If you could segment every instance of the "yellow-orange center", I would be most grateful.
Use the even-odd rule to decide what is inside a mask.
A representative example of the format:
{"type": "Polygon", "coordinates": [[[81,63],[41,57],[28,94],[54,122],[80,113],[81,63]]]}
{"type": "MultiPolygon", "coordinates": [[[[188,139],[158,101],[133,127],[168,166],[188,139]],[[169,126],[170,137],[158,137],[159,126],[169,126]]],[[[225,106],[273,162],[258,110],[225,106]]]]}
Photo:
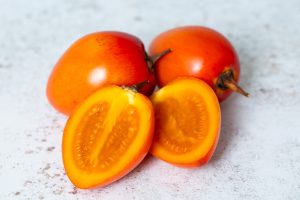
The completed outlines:
{"type": "Polygon", "coordinates": [[[74,145],[74,158],[79,168],[83,169],[87,169],[90,171],[104,171],[113,165],[116,164],[120,155],[124,154],[137,134],[139,127],[139,114],[136,108],[132,105],[127,105],[121,109],[119,114],[117,114],[108,102],[101,102],[91,107],[87,112],[78,126],[76,132],[73,145],[74,145]]]}
{"type": "Polygon", "coordinates": [[[182,153],[186,153],[198,147],[206,136],[208,128],[208,118],[207,109],[204,108],[204,104],[201,95],[192,91],[187,90],[179,97],[175,98],[169,97],[160,102],[155,106],[156,120],[156,140],[167,149],[173,152],[182,153]]]}

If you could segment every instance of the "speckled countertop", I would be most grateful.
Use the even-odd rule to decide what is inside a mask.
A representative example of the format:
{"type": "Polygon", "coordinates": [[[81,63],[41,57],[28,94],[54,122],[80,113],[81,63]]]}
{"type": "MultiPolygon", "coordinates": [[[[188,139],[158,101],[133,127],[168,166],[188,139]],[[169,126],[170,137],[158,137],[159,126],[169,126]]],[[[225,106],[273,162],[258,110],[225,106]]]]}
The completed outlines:
{"type": "Polygon", "coordinates": [[[255,0],[251,1],[195,0],[186,1],[174,0],[165,1],[113,0],[108,1],[78,0],[51,0],[46,1],[34,0],[0,0],[0,160],[0,200],[29,199],[141,199],[145,200],[174,199],[268,199],[277,200],[290,199],[300,199],[300,39],[300,0],[255,0]],[[51,108],[45,96],[46,81],[52,67],[60,56],[73,41],[85,34],[101,30],[121,30],[137,35],[148,44],[154,36],[160,32],[173,27],[188,24],[198,24],[210,26],[220,31],[230,39],[239,53],[242,66],[241,85],[251,93],[250,99],[235,95],[222,105],[222,131],[219,144],[211,162],[205,166],[195,169],[185,169],[174,167],[150,156],[137,168],[125,178],[103,189],[89,190],[78,190],[73,187],[64,173],[61,157],[61,137],[66,118],[51,108]]]}

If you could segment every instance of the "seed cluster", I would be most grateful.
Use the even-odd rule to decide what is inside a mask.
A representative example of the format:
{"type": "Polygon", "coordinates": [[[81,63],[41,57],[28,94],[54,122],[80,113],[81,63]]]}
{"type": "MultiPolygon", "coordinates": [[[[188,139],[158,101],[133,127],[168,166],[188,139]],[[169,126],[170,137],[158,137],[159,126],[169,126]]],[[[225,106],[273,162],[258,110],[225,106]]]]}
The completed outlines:
{"type": "Polygon", "coordinates": [[[128,149],[139,128],[139,116],[136,108],[130,105],[124,108],[119,116],[115,120],[115,122],[104,143],[103,148],[99,149],[95,148],[95,145],[98,145],[99,140],[103,139],[105,125],[105,119],[107,115],[110,108],[108,102],[103,102],[95,105],[91,108],[83,119],[78,128],[77,133],[74,139],[75,152],[75,156],[76,161],[81,169],[98,170],[105,170],[115,164],[119,159],[128,149]]]}
{"type": "Polygon", "coordinates": [[[201,96],[192,91],[186,91],[184,97],[177,98],[171,97],[166,99],[162,102],[158,103],[155,107],[156,119],[156,123],[157,127],[159,127],[156,131],[156,136],[159,142],[165,146],[165,148],[178,153],[185,153],[190,151],[197,147],[206,135],[208,127],[207,120],[207,113],[201,96]]]}
{"type": "Polygon", "coordinates": [[[82,120],[77,129],[77,131],[74,137],[75,156],[74,157],[76,161],[80,168],[84,169],[89,168],[95,168],[97,164],[95,160],[89,159],[89,155],[90,155],[94,145],[97,141],[97,138],[101,137],[101,134],[104,127],[103,126],[105,118],[108,112],[109,106],[109,102],[102,102],[95,105],[87,112],[85,116],[82,120]]]}

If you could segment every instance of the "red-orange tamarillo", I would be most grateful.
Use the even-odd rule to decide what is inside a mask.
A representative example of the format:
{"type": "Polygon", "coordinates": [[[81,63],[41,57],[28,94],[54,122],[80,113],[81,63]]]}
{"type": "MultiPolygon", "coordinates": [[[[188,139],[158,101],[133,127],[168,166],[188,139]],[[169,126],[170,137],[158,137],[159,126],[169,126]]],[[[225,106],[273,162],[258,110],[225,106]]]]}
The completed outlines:
{"type": "Polygon", "coordinates": [[[89,34],[76,41],[62,56],[56,64],[49,78],[47,88],[47,95],[50,102],[57,110],[65,114],[70,115],[76,106],[80,103],[89,95],[98,89],[105,85],[113,84],[118,85],[133,85],[145,80],[150,82],[139,91],[144,94],[150,95],[155,87],[155,81],[154,76],[150,68],[153,63],[168,51],[165,51],[153,56],[153,58],[147,56],[145,52],[144,46],[141,40],[134,36],[127,33],[108,31],[89,34]]]}
{"type": "Polygon", "coordinates": [[[171,48],[172,52],[166,55],[155,64],[155,72],[157,81],[160,87],[181,76],[191,76],[203,80],[212,87],[220,101],[224,100],[234,91],[242,94],[248,97],[248,93],[243,90],[238,84],[240,73],[240,66],[238,56],[235,50],[229,41],[221,34],[209,28],[198,26],[187,26],[172,29],[162,33],[155,38],[152,42],[149,49],[149,54],[153,55],[165,49],[171,48]]]}

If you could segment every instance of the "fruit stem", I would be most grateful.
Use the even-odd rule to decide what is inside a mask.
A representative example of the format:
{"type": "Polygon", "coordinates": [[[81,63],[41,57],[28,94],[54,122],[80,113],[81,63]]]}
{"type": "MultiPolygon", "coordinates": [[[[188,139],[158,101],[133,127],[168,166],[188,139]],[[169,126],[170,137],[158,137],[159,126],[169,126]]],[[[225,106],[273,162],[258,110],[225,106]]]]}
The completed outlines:
{"type": "Polygon", "coordinates": [[[234,91],[243,95],[247,97],[249,97],[250,94],[248,93],[239,86],[236,82],[237,81],[231,80],[233,81],[228,82],[230,81],[226,81],[224,82],[225,86],[234,91]]]}
{"type": "Polygon", "coordinates": [[[167,49],[159,53],[152,56],[150,56],[150,59],[154,65],[160,58],[161,58],[172,51],[172,49],[170,48],[168,49],[167,49]]]}
{"type": "Polygon", "coordinates": [[[232,69],[228,69],[230,70],[224,70],[226,71],[222,72],[217,81],[217,87],[218,87],[223,90],[229,89],[243,95],[247,97],[249,97],[250,94],[245,91],[245,90],[240,87],[234,79],[234,74],[232,69]]]}
{"type": "Polygon", "coordinates": [[[146,53],[145,54],[145,58],[147,62],[148,67],[151,72],[153,72],[155,63],[161,58],[172,51],[172,49],[170,48],[168,49],[167,49],[157,54],[150,56],[146,53]]]}
{"type": "Polygon", "coordinates": [[[149,83],[149,80],[145,80],[145,81],[140,82],[136,84],[134,84],[130,86],[123,86],[123,88],[128,89],[129,89],[135,92],[139,92],[139,90],[143,88],[143,87],[149,83]]]}

